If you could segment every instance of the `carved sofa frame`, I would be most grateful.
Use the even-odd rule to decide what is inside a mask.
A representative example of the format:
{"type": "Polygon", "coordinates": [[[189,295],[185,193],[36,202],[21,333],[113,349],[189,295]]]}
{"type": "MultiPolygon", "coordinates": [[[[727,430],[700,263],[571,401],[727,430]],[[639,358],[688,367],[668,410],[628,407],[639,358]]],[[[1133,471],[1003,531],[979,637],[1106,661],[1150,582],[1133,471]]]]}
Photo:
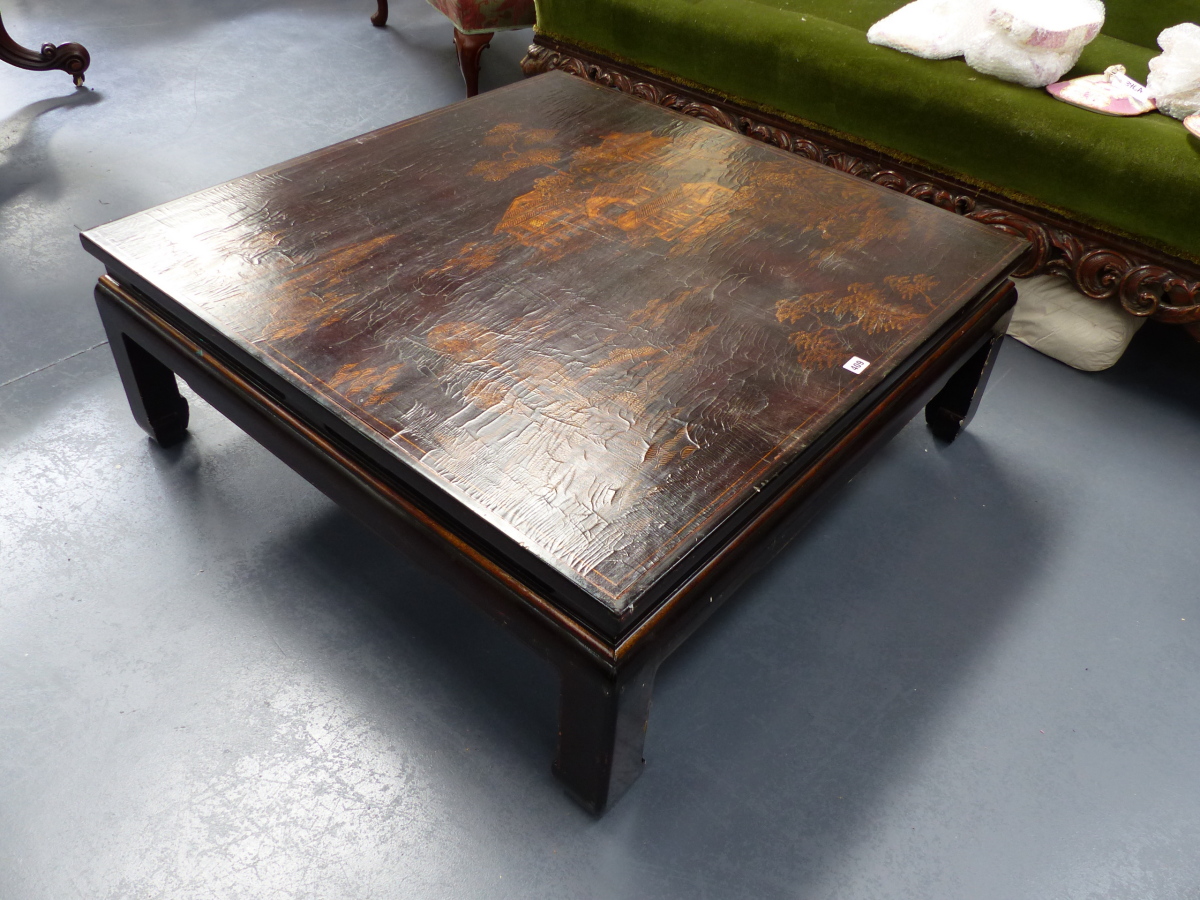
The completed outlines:
{"type": "Polygon", "coordinates": [[[803,157],[871,181],[1029,240],[1032,246],[1017,275],[1053,274],[1066,277],[1084,294],[1100,301],[1115,298],[1133,315],[1184,326],[1200,341],[1200,265],[1168,254],[1134,240],[1095,229],[1048,210],[1016,202],[945,175],[904,162],[830,134],[681,85],[639,69],[536,34],[521,67],[526,77],[557,69],[781,147],[803,157]]]}

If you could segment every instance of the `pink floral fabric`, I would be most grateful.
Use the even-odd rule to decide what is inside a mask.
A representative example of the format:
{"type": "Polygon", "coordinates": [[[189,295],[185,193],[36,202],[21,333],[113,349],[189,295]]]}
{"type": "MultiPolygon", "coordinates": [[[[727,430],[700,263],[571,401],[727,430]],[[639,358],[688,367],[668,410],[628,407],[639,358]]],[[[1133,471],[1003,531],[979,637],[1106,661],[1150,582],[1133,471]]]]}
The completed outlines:
{"type": "Polygon", "coordinates": [[[535,11],[534,0],[429,0],[430,4],[450,19],[459,30],[465,33],[491,32],[532,26],[535,22],[535,11]]]}

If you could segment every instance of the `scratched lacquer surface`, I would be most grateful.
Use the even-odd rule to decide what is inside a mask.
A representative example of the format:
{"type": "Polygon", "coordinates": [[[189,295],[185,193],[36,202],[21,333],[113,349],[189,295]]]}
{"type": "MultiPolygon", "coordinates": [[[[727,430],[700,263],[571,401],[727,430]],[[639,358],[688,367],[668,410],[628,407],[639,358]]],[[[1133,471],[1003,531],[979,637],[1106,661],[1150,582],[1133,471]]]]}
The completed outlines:
{"type": "Polygon", "coordinates": [[[101,255],[126,267],[285,377],[315,393],[393,453],[407,477],[424,480],[505,532],[529,553],[615,613],[627,613],[673,565],[776,474],[838,416],[1015,258],[1020,242],[914,201],[737,136],[565,76],[551,75],[392,127],[102,227],[88,235],[101,255]],[[871,363],[861,375],[842,368],[855,355],[871,363]]]}

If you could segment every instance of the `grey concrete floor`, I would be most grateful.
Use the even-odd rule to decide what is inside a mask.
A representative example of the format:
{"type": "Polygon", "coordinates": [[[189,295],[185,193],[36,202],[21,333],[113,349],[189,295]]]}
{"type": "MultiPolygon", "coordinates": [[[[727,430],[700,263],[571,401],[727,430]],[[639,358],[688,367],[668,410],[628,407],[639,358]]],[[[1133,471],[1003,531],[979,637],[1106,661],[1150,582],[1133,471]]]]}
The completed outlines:
{"type": "MultiPolygon", "coordinates": [[[[151,445],[130,419],[90,298],[99,266],[78,247],[77,231],[457,99],[461,90],[446,23],[419,0],[397,2],[387,31],[369,26],[370,0],[91,0],[7,1],[2,11],[13,35],[28,44],[76,38],[93,52],[88,92],[73,92],[65,75],[0,68],[0,898],[768,898],[986,900],[1200,898],[1200,552],[1200,350],[1172,329],[1147,327],[1115,370],[1085,376],[1015,344],[1006,344],[982,411],[968,433],[947,448],[915,423],[902,433],[814,526],[662,669],[641,780],[610,814],[596,821],[564,798],[548,772],[556,722],[553,672],[363,529],[195,397],[192,438],[168,452],[151,445]]],[[[485,56],[484,87],[514,80],[527,33],[501,35],[485,56]]]]}

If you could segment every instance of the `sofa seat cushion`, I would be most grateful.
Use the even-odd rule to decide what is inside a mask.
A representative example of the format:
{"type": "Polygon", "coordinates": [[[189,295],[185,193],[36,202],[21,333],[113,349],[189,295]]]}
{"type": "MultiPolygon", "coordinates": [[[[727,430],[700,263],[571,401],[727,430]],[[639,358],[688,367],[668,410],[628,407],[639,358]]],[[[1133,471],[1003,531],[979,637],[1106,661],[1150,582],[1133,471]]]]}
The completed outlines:
{"type": "MultiPolygon", "coordinates": [[[[1139,118],[1106,117],[1055,100],[1044,92],[1004,82],[969,69],[962,60],[928,61],[867,43],[864,32],[872,23],[902,5],[897,0],[569,0],[538,0],[539,33],[834,132],[1020,200],[1029,200],[1105,229],[1126,234],[1186,258],[1200,260],[1200,146],[1177,121],[1155,112],[1139,118]]],[[[1154,50],[1103,34],[1088,46],[1071,76],[1099,72],[1113,63],[1123,63],[1131,76],[1144,82],[1154,50]]]]}

